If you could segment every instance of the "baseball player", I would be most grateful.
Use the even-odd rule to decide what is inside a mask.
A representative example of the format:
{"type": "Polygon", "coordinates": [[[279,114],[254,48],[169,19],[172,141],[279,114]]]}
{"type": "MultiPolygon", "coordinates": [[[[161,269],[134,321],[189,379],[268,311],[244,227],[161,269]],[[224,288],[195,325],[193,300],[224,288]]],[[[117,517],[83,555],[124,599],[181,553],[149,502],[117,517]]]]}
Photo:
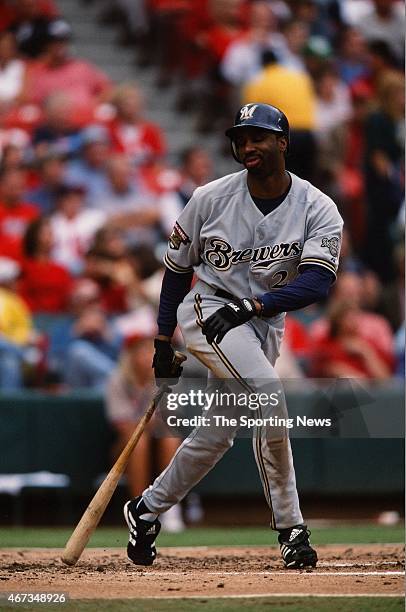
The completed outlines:
{"type": "MultiPolygon", "coordinates": [[[[311,184],[286,170],[285,159],[289,149],[289,122],[283,112],[268,104],[252,103],[243,106],[237,113],[234,126],[225,131],[231,142],[232,155],[245,169],[197,188],[174,226],[165,258],[166,269],[162,286],[158,319],[159,334],[155,340],[154,371],[157,380],[181,376],[181,367],[174,372],[171,339],[178,322],[187,348],[209,369],[209,379],[268,380],[278,380],[274,367],[283,335],[285,312],[302,308],[325,297],[336,276],[343,223],[334,202],[311,184]],[[193,273],[198,279],[190,290],[193,273]]],[[[136,565],[151,565],[156,557],[155,539],[160,530],[159,515],[181,500],[215,465],[232,444],[235,433],[223,428],[197,427],[184,441],[165,470],[143,494],[125,504],[124,513],[130,532],[127,555],[136,565]]],[[[304,523],[299,504],[289,436],[274,439],[259,426],[253,435],[253,449],[271,516],[270,527],[277,531],[283,561],[286,568],[316,567],[317,555],[309,541],[310,533],[304,523]]]]}

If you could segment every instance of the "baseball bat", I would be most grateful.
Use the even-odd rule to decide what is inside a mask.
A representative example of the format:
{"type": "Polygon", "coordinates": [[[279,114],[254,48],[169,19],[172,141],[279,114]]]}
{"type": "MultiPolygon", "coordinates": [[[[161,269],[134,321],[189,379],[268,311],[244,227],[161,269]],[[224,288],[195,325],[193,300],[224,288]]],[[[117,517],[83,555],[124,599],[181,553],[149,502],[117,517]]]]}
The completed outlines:
{"type": "MultiPolygon", "coordinates": [[[[147,409],[122,452],[102,483],[89,504],[72,534],[67,542],[61,559],[66,565],[74,566],[80,557],[90,538],[97,526],[117,486],[118,482],[126,467],[130,456],[136,446],[164,393],[168,391],[168,385],[163,385],[157,391],[147,409]]],[[[181,364],[187,357],[181,353],[175,352],[173,367],[181,364]]]]}

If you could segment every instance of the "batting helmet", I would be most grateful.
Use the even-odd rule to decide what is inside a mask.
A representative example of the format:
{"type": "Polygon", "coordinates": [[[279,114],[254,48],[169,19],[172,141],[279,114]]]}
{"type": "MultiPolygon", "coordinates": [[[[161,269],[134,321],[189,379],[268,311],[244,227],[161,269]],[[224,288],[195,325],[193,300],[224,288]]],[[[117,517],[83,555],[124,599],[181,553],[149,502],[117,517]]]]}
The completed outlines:
{"type": "Polygon", "coordinates": [[[241,163],[238,157],[234,142],[234,138],[238,132],[240,128],[248,126],[258,127],[276,133],[278,133],[286,137],[288,144],[286,152],[288,152],[289,146],[290,129],[288,120],[285,114],[278,108],[268,104],[260,103],[251,103],[242,106],[236,114],[234,126],[226,130],[225,134],[230,138],[232,151],[234,158],[241,163]]]}

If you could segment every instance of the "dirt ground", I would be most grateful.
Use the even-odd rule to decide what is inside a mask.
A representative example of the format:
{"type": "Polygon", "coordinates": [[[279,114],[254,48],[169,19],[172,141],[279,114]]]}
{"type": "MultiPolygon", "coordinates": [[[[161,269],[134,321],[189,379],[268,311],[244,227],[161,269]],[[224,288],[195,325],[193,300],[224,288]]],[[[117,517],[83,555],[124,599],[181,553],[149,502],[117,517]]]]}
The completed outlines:
{"type": "Polygon", "coordinates": [[[87,549],[75,567],[67,567],[60,561],[61,549],[1,549],[0,554],[0,590],[18,592],[65,592],[72,598],[111,598],[213,596],[217,597],[285,594],[400,595],[404,593],[404,551],[402,545],[353,545],[318,546],[320,562],[315,570],[284,570],[277,547],[227,547],[161,548],[157,562],[150,568],[139,568],[127,560],[124,549],[87,549]]]}

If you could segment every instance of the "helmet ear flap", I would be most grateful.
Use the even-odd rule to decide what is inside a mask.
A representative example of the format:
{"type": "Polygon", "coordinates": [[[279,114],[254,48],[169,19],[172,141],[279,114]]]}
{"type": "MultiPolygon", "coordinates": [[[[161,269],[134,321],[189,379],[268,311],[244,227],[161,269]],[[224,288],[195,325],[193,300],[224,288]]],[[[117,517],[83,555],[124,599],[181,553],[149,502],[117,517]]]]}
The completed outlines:
{"type": "Polygon", "coordinates": [[[237,152],[237,148],[234,141],[232,140],[230,141],[232,154],[234,158],[238,163],[242,163],[242,162],[238,156],[237,152]]]}

